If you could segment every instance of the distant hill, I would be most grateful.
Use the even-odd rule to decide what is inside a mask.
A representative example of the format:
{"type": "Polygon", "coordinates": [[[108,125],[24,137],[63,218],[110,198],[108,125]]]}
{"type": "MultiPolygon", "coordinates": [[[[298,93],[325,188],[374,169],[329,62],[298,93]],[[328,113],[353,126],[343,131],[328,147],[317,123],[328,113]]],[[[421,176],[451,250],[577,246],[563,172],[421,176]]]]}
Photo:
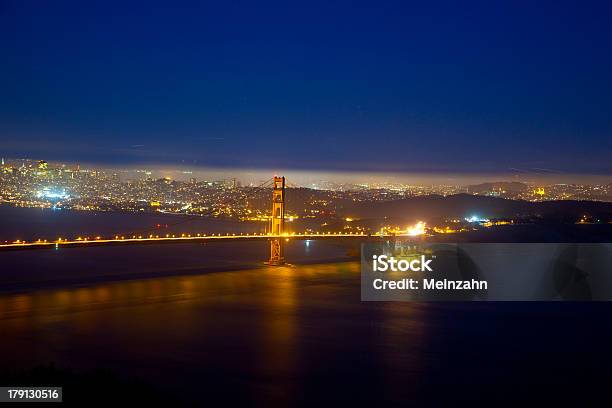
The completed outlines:
{"type": "Polygon", "coordinates": [[[415,197],[392,201],[359,203],[353,206],[345,207],[341,215],[362,218],[399,218],[409,220],[422,220],[426,221],[449,217],[462,218],[473,215],[488,218],[504,218],[538,216],[545,219],[574,222],[584,214],[607,221],[612,220],[612,203],[606,202],[578,201],[557,201],[531,202],[520,200],[513,200],[484,196],[478,196],[466,194],[459,194],[446,197],[435,195],[415,197]]]}

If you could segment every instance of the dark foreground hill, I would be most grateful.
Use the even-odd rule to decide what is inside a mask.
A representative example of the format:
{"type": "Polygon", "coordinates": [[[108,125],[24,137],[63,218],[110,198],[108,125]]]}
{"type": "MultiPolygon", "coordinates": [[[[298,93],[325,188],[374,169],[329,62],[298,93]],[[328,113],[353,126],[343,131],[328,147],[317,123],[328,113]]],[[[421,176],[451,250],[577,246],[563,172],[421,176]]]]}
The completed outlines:
{"type": "Polygon", "coordinates": [[[462,218],[474,215],[486,218],[536,217],[553,221],[574,222],[585,215],[594,220],[605,222],[612,221],[612,203],[606,202],[580,201],[556,201],[534,202],[461,194],[444,197],[437,195],[415,197],[392,201],[359,203],[353,206],[348,206],[343,209],[341,215],[363,218],[383,218],[381,217],[421,220],[427,221],[443,218],[462,218]]]}

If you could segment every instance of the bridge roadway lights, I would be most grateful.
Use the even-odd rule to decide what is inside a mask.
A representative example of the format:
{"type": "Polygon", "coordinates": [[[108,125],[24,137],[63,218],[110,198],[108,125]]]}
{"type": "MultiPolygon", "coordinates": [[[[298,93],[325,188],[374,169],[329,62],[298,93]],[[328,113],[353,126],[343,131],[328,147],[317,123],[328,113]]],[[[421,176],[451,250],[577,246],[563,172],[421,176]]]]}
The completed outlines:
{"type": "Polygon", "coordinates": [[[51,241],[39,239],[29,242],[24,240],[6,241],[0,243],[0,250],[9,249],[28,249],[56,247],[93,246],[116,243],[127,244],[135,244],[147,242],[154,242],[158,243],[171,242],[181,242],[193,240],[202,240],[267,239],[271,244],[271,261],[266,262],[266,264],[273,265],[280,265],[284,264],[283,252],[283,246],[284,242],[292,238],[297,239],[330,239],[353,238],[363,238],[371,240],[379,240],[383,239],[389,241],[395,240],[398,236],[377,234],[373,235],[362,233],[335,233],[315,233],[309,234],[295,233],[276,235],[270,233],[249,235],[229,234],[224,235],[220,234],[214,234],[208,235],[204,234],[200,237],[179,236],[166,234],[166,237],[155,236],[151,238],[147,236],[140,238],[136,236],[129,237],[116,235],[114,239],[108,239],[98,236],[91,239],[88,237],[79,237],[72,240],[65,238],[59,238],[55,241],[51,241]],[[278,250],[280,246],[280,257],[278,250]]]}

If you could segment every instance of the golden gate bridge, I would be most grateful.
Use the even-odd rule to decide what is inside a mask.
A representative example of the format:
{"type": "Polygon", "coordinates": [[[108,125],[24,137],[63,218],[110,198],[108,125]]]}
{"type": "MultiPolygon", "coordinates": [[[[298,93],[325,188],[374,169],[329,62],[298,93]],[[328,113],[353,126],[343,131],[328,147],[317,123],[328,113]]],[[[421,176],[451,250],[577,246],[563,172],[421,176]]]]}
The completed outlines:
{"type": "Polygon", "coordinates": [[[274,177],[255,188],[254,193],[270,187],[266,186],[271,182],[272,192],[272,203],[270,223],[267,233],[224,233],[210,234],[204,233],[176,234],[159,234],[136,232],[121,234],[114,234],[110,237],[98,236],[93,237],[61,238],[54,240],[39,239],[31,241],[19,240],[0,244],[0,250],[36,249],[74,247],[87,247],[103,245],[152,244],[225,241],[270,241],[270,256],[267,265],[281,265],[285,263],[284,250],[284,243],[292,239],[305,240],[311,240],[382,239],[396,236],[382,232],[375,233],[354,232],[288,232],[285,227],[286,191],[287,181],[285,177],[279,176],[274,177]]]}

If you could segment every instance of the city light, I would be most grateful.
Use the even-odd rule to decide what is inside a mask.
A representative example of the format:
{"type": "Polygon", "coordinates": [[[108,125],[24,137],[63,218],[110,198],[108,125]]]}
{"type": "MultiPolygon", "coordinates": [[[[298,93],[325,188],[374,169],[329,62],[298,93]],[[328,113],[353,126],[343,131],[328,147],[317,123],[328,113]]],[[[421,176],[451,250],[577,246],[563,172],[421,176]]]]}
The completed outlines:
{"type": "Polygon", "coordinates": [[[473,215],[469,217],[464,218],[466,219],[464,220],[470,223],[485,223],[491,221],[487,218],[482,218],[476,215],[473,215]]]}
{"type": "Polygon", "coordinates": [[[410,236],[416,236],[425,234],[426,230],[426,223],[419,221],[413,226],[409,226],[407,229],[407,235],[410,236]]]}
{"type": "Polygon", "coordinates": [[[56,190],[49,188],[45,188],[42,190],[38,191],[36,195],[38,198],[57,199],[67,199],[71,197],[64,191],[66,190],[56,190]]]}

